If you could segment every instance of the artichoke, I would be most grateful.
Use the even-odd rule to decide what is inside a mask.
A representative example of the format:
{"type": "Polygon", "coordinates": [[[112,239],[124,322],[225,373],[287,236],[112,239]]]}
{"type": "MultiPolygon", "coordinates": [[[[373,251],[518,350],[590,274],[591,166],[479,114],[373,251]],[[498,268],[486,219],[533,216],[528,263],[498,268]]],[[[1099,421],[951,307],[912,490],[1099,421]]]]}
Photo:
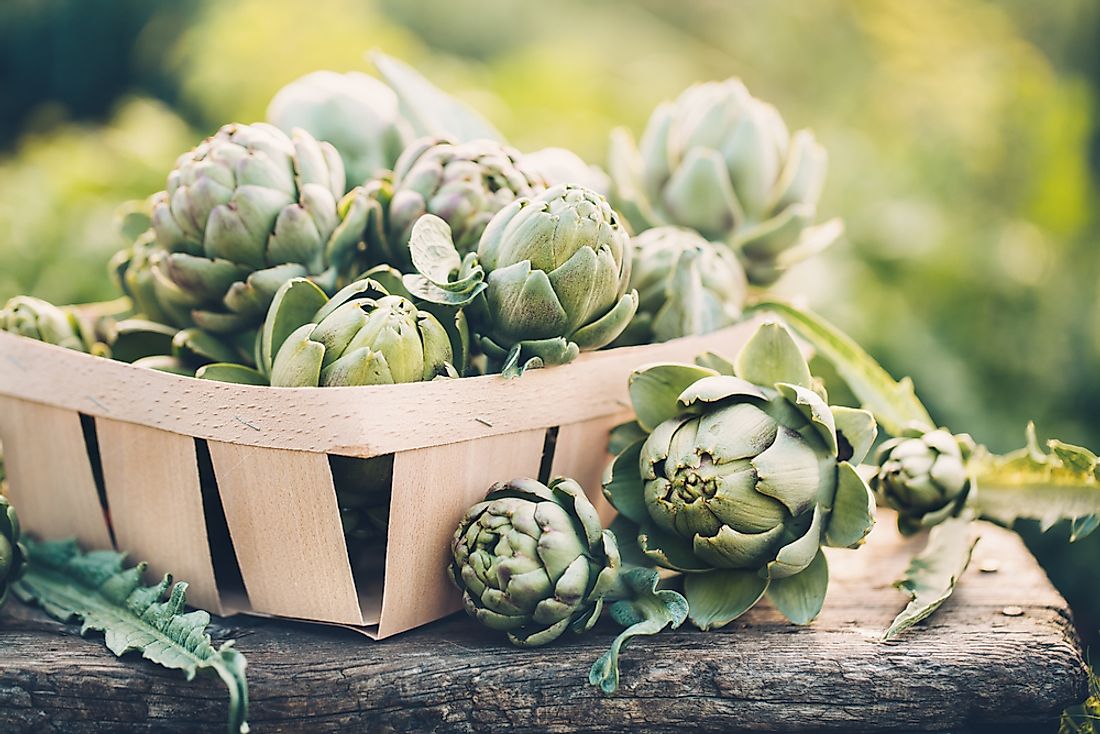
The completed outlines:
{"type": "Polygon", "coordinates": [[[259,123],[251,125],[229,124],[178,160],[165,191],[153,196],[152,227],[160,253],[149,253],[149,275],[134,275],[135,280],[152,277],[164,311],[180,327],[194,325],[213,333],[234,333],[255,327],[262,319],[277,289],[292,277],[309,277],[330,292],[357,264],[363,232],[376,205],[358,188],[342,198],[345,184],[344,167],[335,149],[299,129],[289,137],[273,125],[259,123]]]}
{"type": "Polygon", "coordinates": [[[465,364],[456,364],[456,352],[461,359],[466,353],[453,345],[465,335],[449,332],[438,318],[401,295],[392,295],[371,278],[355,281],[330,299],[311,280],[296,277],[285,284],[275,296],[258,341],[258,372],[240,365],[217,363],[203,367],[196,375],[202,378],[239,382],[268,383],[279,387],[379,385],[430,380],[438,376],[457,376],[465,364]]]}
{"type": "Polygon", "coordinates": [[[391,168],[412,136],[399,113],[397,95],[382,82],[369,75],[359,72],[338,73],[331,71],[318,71],[306,75],[283,87],[273,98],[267,110],[267,117],[270,122],[288,134],[299,128],[332,145],[340,155],[345,169],[345,189],[349,190],[391,168]]]}
{"type": "Polygon", "coordinates": [[[548,185],[573,184],[583,186],[606,196],[610,189],[610,181],[606,173],[598,167],[587,163],[575,153],[567,149],[558,147],[549,147],[530,153],[524,154],[522,161],[524,168],[542,178],[548,185]]]}
{"type": "Polygon", "coordinates": [[[463,594],[464,606],[470,615],[489,628],[506,631],[513,644],[524,646],[543,645],[557,638],[568,629],[581,633],[592,627],[600,615],[606,596],[618,587],[619,552],[614,534],[602,529],[596,511],[576,481],[558,477],[547,486],[533,479],[518,479],[493,485],[484,501],[470,508],[458,527],[452,543],[452,578],[463,594]]]}
{"type": "MultiPolygon", "coordinates": [[[[0,493],[0,608],[4,604],[13,583],[19,579],[25,567],[26,553],[20,541],[20,528],[16,512],[4,496],[0,493]]],[[[0,457],[0,482],[3,477],[3,468],[2,457],[0,457]]]]}
{"type": "Polygon", "coordinates": [[[830,245],[842,231],[839,220],[812,227],[826,171],[826,153],[807,129],[791,135],[775,108],[751,96],[740,80],[697,84],[684,91],[675,102],[662,103],[652,114],[638,147],[625,129],[613,133],[610,166],[614,201],[637,232],[659,225],[678,225],[693,228],[709,240],[728,243],[742,259],[751,282],[760,285],[772,284],[786,268],[830,245]]]}
{"type": "Polygon", "coordinates": [[[878,450],[875,461],[879,468],[871,483],[872,489],[883,502],[898,512],[898,526],[902,533],[911,534],[923,528],[930,527],[959,514],[969,496],[971,484],[966,464],[974,449],[973,440],[966,434],[953,435],[944,428],[925,432],[915,430],[884,442],[878,450]]]}
{"type": "Polygon", "coordinates": [[[98,337],[93,319],[82,320],[73,308],[58,307],[44,300],[28,296],[15,296],[0,309],[0,330],[58,346],[99,356],[109,356],[110,350],[98,337]]]}
{"type": "Polygon", "coordinates": [[[462,255],[474,251],[488,223],[495,214],[518,198],[533,195],[545,189],[546,185],[540,177],[524,167],[521,153],[492,140],[478,140],[457,144],[438,139],[422,138],[406,149],[397,162],[391,188],[383,187],[381,195],[387,200],[385,231],[376,234],[381,260],[402,269],[410,265],[409,244],[413,224],[424,214],[433,214],[443,219],[450,226],[455,245],[462,255]]]}
{"type": "Polygon", "coordinates": [[[456,305],[471,304],[471,321],[480,346],[489,358],[502,362],[504,375],[514,376],[533,366],[568,363],[581,352],[609,345],[625,329],[637,309],[638,293],[629,290],[632,254],[630,237],[605,199],[593,191],[573,185],[557,185],[529,199],[517,200],[493,217],[480,240],[476,254],[461,258],[451,241],[447,225],[437,217],[424,216],[415,225],[411,243],[414,264],[421,275],[407,279],[411,290],[425,300],[456,305]]]}
{"type": "Polygon", "coordinates": [[[747,290],[746,276],[738,260],[723,246],[710,243],[692,230],[676,227],[656,227],[633,238],[634,254],[630,285],[639,293],[638,311],[615,345],[633,345],[660,342],[683,336],[706,334],[739,321],[747,290]]]}
{"type": "MultiPolygon", "coordinates": [[[[605,487],[605,494],[622,515],[625,534],[616,531],[619,538],[636,537],[639,551],[660,566],[686,572],[685,589],[693,621],[702,629],[722,626],[743,613],[766,593],[783,614],[796,623],[807,624],[820,612],[829,577],[821,546],[856,547],[873,527],[874,498],[854,468],[865,456],[877,433],[874,418],[866,411],[828,405],[823,389],[815,381],[787,329],[771,322],[761,326],[732,364],[720,370],[694,365],[660,364],[637,370],[630,379],[630,394],[643,436],[617,457],[605,487]]],[[[706,362],[718,366],[722,360],[711,357],[706,362]]]]}

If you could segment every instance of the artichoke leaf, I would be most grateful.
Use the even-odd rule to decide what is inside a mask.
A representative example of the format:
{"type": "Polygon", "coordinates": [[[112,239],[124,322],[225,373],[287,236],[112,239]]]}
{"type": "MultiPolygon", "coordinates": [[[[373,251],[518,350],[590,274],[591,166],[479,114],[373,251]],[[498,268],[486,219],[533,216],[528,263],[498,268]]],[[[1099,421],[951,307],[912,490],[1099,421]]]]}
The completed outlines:
{"type": "Polygon", "coordinates": [[[794,624],[805,625],[813,621],[822,609],[828,585],[828,566],[824,553],[819,550],[817,554],[805,569],[795,575],[773,579],[767,589],[768,597],[780,612],[794,624]]]}
{"type": "Polygon", "coordinates": [[[971,517],[967,514],[962,516],[948,519],[930,530],[926,547],[912,559],[903,578],[894,584],[910,597],[910,601],[903,611],[895,618],[883,635],[883,640],[889,640],[931,615],[950,597],[957,582],[969,564],[973,549],[978,539],[972,528],[971,517]]]}
{"type": "Polygon", "coordinates": [[[843,406],[830,406],[840,444],[839,458],[849,462],[853,465],[859,465],[866,457],[877,436],[877,424],[873,415],[869,411],[843,406]]]}
{"type": "Polygon", "coordinates": [[[647,523],[651,519],[644,500],[643,483],[639,466],[641,451],[646,439],[642,438],[636,441],[620,453],[608,467],[603,482],[603,492],[606,498],[619,513],[637,524],[647,523]]]}
{"type": "Polygon", "coordinates": [[[609,453],[617,456],[636,442],[643,441],[647,438],[648,434],[636,421],[630,421],[619,425],[612,429],[610,433],[608,449],[609,453]]]}
{"type": "Polygon", "coordinates": [[[768,579],[755,572],[738,569],[720,569],[706,573],[685,575],[684,592],[690,607],[689,619],[702,631],[720,628],[741,616],[762,598],[769,584],[768,579]]]}
{"type": "Polygon", "coordinates": [[[195,375],[198,379],[203,379],[238,384],[265,386],[269,384],[268,379],[263,374],[256,370],[243,365],[232,363],[212,363],[199,368],[195,375]]]}
{"type": "Polygon", "coordinates": [[[629,566],[648,567],[653,567],[656,563],[643,552],[638,544],[638,525],[621,513],[614,517],[609,526],[608,530],[616,539],[622,563],[629,566]]]}
{"type": "Polygon", "coordinates": [[[695,359],[695,363],[700,366],[713,370],[721,375],[733,377],[735,375],[733,363],[726,358],[716,353],[709,351],[699,355],[695,359]]]}
{"type": "Polygon", "coordinates": [[[259,369],[266,374],[271,374],[273,359],[292,332],[304,324],[310,323],[316,314],[329,300],[323,290],[307,278],[295,278],[288,281],[276,292],[269,310],[269,317],[265,319],[260,335],[260,360],[259,369]]]}
{"type": "Polygon", "coordinates": [[[717,376],[713,370],[695,365],[672,363],[665,363],[648,366],[634,371],[629,378],[628,389],[638,422],[644,430],[651,431],[662,422],[681,414],[684,410],[678,400],[682,393],[697,381],[703,378],[717,376]]]}
{"type": "Polygon", "coordinates": [[[517,378],[527,370],[541,368],[546,365],[562,365],[573,361],[579,354],[579,349],[576,344],[561,337],[539,340],[530,340],[517,343],[508,352],[501,369],[501,374],[506,378],[517,378]]]}
{"type": "Polygon", "coordinates": [[[899,435],[916,426],[921,432],[932,429],[934,424],[926,409],[916,396],[911,381],[907,378],[897,382],[851,338],[813,312],[783,302],[763,300],[754,305],[753,310],[768,311],[778,315],[814,347],[818,354],[829,361],[866,409],[870,411],[881,426],[891,435],[899,435]]]}
{"type": "Polygon", "coordinates": [[[619,677],[618,659],[621,649],[631,638],[642,635],[653,635],[668,627],[674,629],[680,627],[689,615],[689,604],[681,594],[673,590],[658,588],[660,577],[656,570],[644,568],[628,568],[619,573],[621,585],[630,592],[628,598],[615,601],[609,608],[612,619],[627,628],[614,639],[609,650],[594,663],[589,674],[589,682],[607,694],[617,691],[619,677]]]}
{"type": "Polygon", "coordinates": [[[849,462],[841,462],[837,468],[837,487],[825,534],[825,540],[828,546],[854,548],[860,546],[873,527],[875,520],[875,501],[870,489],[849,462]]]}
{"type": "Polygon", "coordinates": [[[810,389],[813,387],[812,378],[806,361],[790,333],[785,327],[776,322],[766,322],[760,326],[735,359],[735,373],[737,377],[757,385],[773,386],[778,383],[788,383],[810,389]]]}

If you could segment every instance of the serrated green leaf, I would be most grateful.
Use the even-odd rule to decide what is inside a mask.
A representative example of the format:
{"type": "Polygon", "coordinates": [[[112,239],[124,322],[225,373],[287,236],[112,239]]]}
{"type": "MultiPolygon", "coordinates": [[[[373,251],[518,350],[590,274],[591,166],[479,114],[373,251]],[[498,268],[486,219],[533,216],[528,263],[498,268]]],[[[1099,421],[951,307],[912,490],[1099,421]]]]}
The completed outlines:
{"type": "Polygon", "coordinates": [[[872,412],[879,424],[890,434],[899,435],[908,428],[916,424],[930,429],[934,424],[926,409],[916,396],[911,381],[907,378],[897,382],[869,355],[853,340],[837,328],[814,313],[783,302],[761,301],[753,306],[752,310],[769,311],[780,316],[803,338],[811,344],[821,357],[832,363],[837,372],[867,410],[872,412]]]}
{"type": "Polygon", "coordinates": [[[1021,518],[1038,520],[1045,530],[1061,519],[1075,520],[1073,535],[1074,539],[1086,536],[1096,527],[1088,518],[1100,514],[1100,479],[1097,474],[1100,463],[1092,450],[1055,440],[1048,441],[1051,453],[1044,452],[1036,439],[1034,426],[1029,424],[1027,431],[1027,446],[1005,455],[982,453],[972,458],[969,464],[979,487],[974,503],[981,516],[1008,525],[1021,518]]]}
{"type": "Polygon", "coordinates": [[[170,575],[154,586],[144,586],[141,577],[146,567],[144,563],[124,568],[124,554],[113,551],[81,552],[74,541],[35,542],[27,538],[28,562],[26,573],[14,586],[15,593],[24,602],[37,604],[60,621],[81,620],[81,635],[92,630],[104,632],[106,646],[118,657],[133,650],[141,652],[143,657],[166,668],[182,670],[189,681],[200,671],[212,671],[222,679],[229,691],[229,734],[248,733],[247,715],[248,697],[244,656],[232,647],[232,640],[215,649],[206,630],[211,615],[201,610],[184,613],[187,583],[172,584],[170,575]]]}
{"type": "Polygon", "coordinates": [[[891,639],[929,616],[939,608],[951,595],[957,582],[969,564],[973,549],[978,539],[972,531],[970,516],[951,518],[932,528],[929,534],[927,546],[911,560],[904,577],[894,584],[910,596],[910,602],[894,620],[883,636],[884,640],[891,639]]]}
{"type": "Polygon", "coordinates": [[[627,568],[620,573],[620,580],[628,598],[614,602],[610,607],[610,614],[615,621],[627,628],[615,638],[610,647],[591,667],[589,675],[590,684],[609,694],[617,690],[619,679],[618,657],[622,647],[633,637],[641,635],[653,635],[668,627],[676,630],[686,619],[689,611],[686,599],[676,591],[657,588],[661,578],[656,570],[644,568],[627,568]]]}

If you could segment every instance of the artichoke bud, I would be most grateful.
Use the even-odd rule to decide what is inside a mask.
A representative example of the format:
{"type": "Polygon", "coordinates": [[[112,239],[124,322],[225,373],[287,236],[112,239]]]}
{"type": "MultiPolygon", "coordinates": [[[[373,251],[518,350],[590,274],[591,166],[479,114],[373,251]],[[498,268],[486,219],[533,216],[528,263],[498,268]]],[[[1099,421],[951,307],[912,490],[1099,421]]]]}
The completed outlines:
{"type": "Polygon", "coordinates": [[[596,510],[573,479],[557,478],[548,486],[531,479],[517,479],[492,486],[484,501],[468,509],[453,537],[451,575],[462,594],[468,614],[490,628],[505,631],[514,644],[525,646],[543,645],[557,638],[568,629],[582,633],[596,622],[605,602],[616,588],[620,559],[614,535],[601,528],[596,510]]]}
{"type": "Polygon", "coordinates": [[[907,534],[935,525],[959,513],[965,504],[970,492],[971,485],[967,463],[974,450],[973,440],[966,434],[953,435],[944,428],[925,432],[913,430],[883,443],[876,455],[877,472],[872,481],[872,487],[879,498],[899,513],[899,529],[907,534]]]}
{"type": "Polygon", "coordinates": [[[166,190],[152,197],[152,230],[159,256],[149,253],[144,259],[149,276],[136,269],[133,276],[158,285],[141,287],[144,302],[166,301],[157,307],[142,305],[151,319],[158,310],[179,327],[194,325],[216,333],[234,333],[255,327],[262,319],[276,290],[291,277],[308,276],[330,291],[355,267],[367,221],[368,206],[344,200],[345,178],[343,165],[336,149],[298,128],[289,135],[269,124],[259,123],[251,125],[229,124],[180,158],[168,177],[166,190]]]}
{"type": "Polygon", "coordinates": [[[743,260],[750,281],[757,285],[770,285],[788,267],[830,245],[842,231],[837,221],[811,227],[824,181],[827,154],[807,129],[791,135],[775,108],[753,97],[739,80],[694,84],[673,101],[662,104],[653,113],[637,148],[626,131],[617,131],[612,141],[611,167],[614,200],[629,217],[636,232],[660,225],[678,225],[696,230],[708,240],[729,244],[743,260]]]}
{"type": "Polygon", "coordinates": [[[41,299],[25,296],[18,296],[9,300],[0,310],[0,330],[69,349],[85,352],[92,352],[96,346],[93,334],[86,339],[79,321],[71,310],[59,307],[41,299]]]}
{"type": "MultiPolygon", "coordinates": [[[[24,571],[26,560],[26,552],[21,542],[20,525],[15,511],[4,496],[0,493],[0,608],[4,604],[13,583],[19,579],[24,571]]],[[[0,457],[0,482],[4,476],[2,457],[0,457]]]]}

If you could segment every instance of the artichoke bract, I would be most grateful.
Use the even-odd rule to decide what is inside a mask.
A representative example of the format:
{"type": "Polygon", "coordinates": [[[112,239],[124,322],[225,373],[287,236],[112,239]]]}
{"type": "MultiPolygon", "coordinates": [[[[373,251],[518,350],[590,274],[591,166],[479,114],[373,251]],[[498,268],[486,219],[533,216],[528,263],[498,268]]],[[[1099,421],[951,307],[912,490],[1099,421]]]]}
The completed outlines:
{"type": "Polygon", "coordinates": [[[388,192],[385,231],[378,236],[382,259],[400,269],[410,265],[409,242],[413,225],[423,214],[432,214],[441,218],[450,226],[455,246],[462,255],[474,251],[487,225],[495,214],[518,198],[531,196],[545,189],[546,185],[541,177],[524,167],[522,155],[516,150],[492,140],[477,140],[456,144],[443,139],[423,138],[409,146],[398,160],[393,174],[392,191],[388,192]]]}
{"type": "Polygon", "coordinates": [[[489,628],[505,631],[514,644],[525,646],[543,645],[557,638],[568,629],[581,633],[597,622],[606,595],[618,587],[617,569],[621,563],[615,536],[601,527],[596,511],[575,481],[557,478],[548,486],[531,479],[517,479],[492,486],[484,501],[470,508],[458,527],[452,543],[452,578],[463,594],[465,608],[470,615],[489,628]]]}
{"type": "Polygon", "coordinates": [[[637,232],[659,225],[677,225],[694,229],[709,240],[729,244],[742,259],[750,280],[757,285],[772,284],[786,268],[830,245],[843,231],[838,219],[812,227],[826,171],[827,155],[809,130],[800,130],[791,135],[776,109],[752,96],[738,79],[706,83],[690,86],[673,102],[661,103],[651,116],[638,146],[625,129],[616,130],[612,138],[610,166],[614,201],[637,232]]]}
{"type": "Polygon", "coordinates": [[[330,143],[340,155],[345,169],[345,189],[350,190],[392,167],[411,138],[411,134],[399,113],[397,96],[387,85],[371,76],[360,72],[317,71],[303,76],[280,89],[273,98],[267,110],[267,120],[289,135],[297,128],[303,129],[319,140],[330,143]]]}
{"type": "Polygon", "coordinates": [[[973,440],[966,434],[953,435],[944,428],[925,432],[915,430],[884,442],[878,450],[875,461],[879,468],[870,485],[878,497],[898,512],[898,527],[903,534],[911,534],[923,528],[931,527],[960,513],[970,494],[971,484],[966,463],[974,449],[973,440]]]}
{"type": "Polygon", "coordinates": [[[630,324],[615,345],[633,345],[660,342],[684,336],[705,334],[737,322],[740,318],[748,287],[744,271],[737,259],[729,250],[706,240],[692,230],[678,227],[656,227],[633,238],[634,253],[630,284],[639,294],[638,310],[630,324]]]}
{"type": "Polygon", "coordinates": [[[186,303],[190,323],[173,324],[181,327],[193,325],[214,333],[230,333],[254,327],[263,317],[276,291],[291,277],[310,277],[331,293],[346,272],[354,268],[366,224],[374,206],[358,188],[344,196],[345,174],[337,150],[299,129],[289,136],[270,124],[258,123],[250,125],[230,124],[181,157],[168,178],[167,189],[152,198],[152,225],[157,245],[166,253],[150,263],[160,291],[167,291],[175,313],[186,303]]]}
{"type": "Polygon", "coordinates": [[[784,327],[771,323],[762,325],[726,371],[694,365],[664,364],[641,368],[630,377],[630,395],[644,436],[616,457],[604,493],[621,514],[642,553],[660,566],[685,572],[685,593],[691,608],[690,618],[702,629],[723,626],[747,610],[766,593],[781,612],[795,623],[806,624],[819,614],[825,595],[829,573],[821,546],[856,547],[873,527],[874,499],[854,467],[864,458],[876,435],[875,419],[867,411],[828,405],[823,389],[814,381],[796,343],[784,327]]]}
{"type": "MultiPolygon", "coordinates": [[[[0,607],[2,607],[8,596],[12,584],[20,578],[25,566],[26,552],[20,541],[21,536],[19,523],[15,510],[1,493],[0,496],[0,607]]],[[[0,481],[3,477],[3,464],[0,458],[0,481]]]]}
{"type": "Polygon", "coordinates": [[[310,279],[293,278],[275,295],[258,340],[258,372],[239,365],[218,363],[205,366],[196,374],[201,378],[240,382],[268,383],[277,387],[382,385],[430,380],[438,376],[458,376],[463,365],[456,366],[451,334],[436,317],[402,296],[389,294],[380,284],[368,278],[353,282],[330,299],[310,279]]]}

